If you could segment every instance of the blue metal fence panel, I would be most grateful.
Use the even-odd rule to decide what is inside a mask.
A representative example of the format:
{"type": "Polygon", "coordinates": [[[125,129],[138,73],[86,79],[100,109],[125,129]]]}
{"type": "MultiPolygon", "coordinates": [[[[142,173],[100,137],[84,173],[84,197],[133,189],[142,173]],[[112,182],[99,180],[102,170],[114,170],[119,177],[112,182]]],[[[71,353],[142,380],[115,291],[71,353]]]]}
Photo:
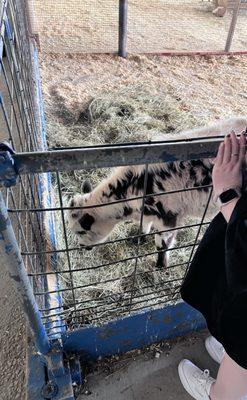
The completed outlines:
{"type": "Polygon", "coordinates": [[[66,333],[62,335],[64,350],[68,352],[77,352],[82,353],[82,359],[96,359],[99,357],[105,357],[122,353],[156,343],[165,339],[183,335],[189,332],[202,329],[206,327],[205,321],[201,314],[197,311],[183,302],[163,308],[154,310],[150,310],[110,322],[105,325],[97,327],[89,327],[66,333]]]}

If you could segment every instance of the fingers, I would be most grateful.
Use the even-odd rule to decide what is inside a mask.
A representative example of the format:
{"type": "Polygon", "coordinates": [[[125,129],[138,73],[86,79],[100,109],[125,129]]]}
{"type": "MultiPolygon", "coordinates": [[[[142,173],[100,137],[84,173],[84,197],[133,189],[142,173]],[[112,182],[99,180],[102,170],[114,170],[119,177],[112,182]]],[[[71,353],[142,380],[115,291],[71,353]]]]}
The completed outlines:
{"type": "Polygon", "coordinates": [[[225,138],[224,142],[225,146],[224,151],[223,164],[228,164],[231,160],[232,149],[231,136],[229,135],[228,134],[225,138]]]}
{"type": "Polygon", "coordinates": [[[241,136],[239,142],[240,151],[239,152],[239,160],[242,164],[245,160],[246,148],[246,138],[244,134],[241,134],[241,136]]]}
{"type": "Polygon", "coordinates": [[[240,155],[240,149],[239,140],[238,140],[236,135],[234,131],[232,131],[231,134],[230,139],[231,137],[231,148],[232,152],[231,157],[231,161],[234,163],[238,162],[240,155]]]}
{"type": "Polygon", "coordinates": [[[216,159],[214,160],[214,164],[218,166],[222,165],[224,157],[225,144],[226,143],[222,142],[219,147],[216,159]]]}
{"type": "Polygon", "coordinates": [[[213,164],[217,164],[219,166],[223,164],[227,164],[230,163],[234,165],[240,163],[238,162],[242,163],[245,159],[246,149],[246,138],[244,134],[241,135],[240,139],[237,138],[236,134],[232,130],[231,134],[226,136],[224,141],[219,147],[218,153],[216,159],[212,160],[213,164]]]}

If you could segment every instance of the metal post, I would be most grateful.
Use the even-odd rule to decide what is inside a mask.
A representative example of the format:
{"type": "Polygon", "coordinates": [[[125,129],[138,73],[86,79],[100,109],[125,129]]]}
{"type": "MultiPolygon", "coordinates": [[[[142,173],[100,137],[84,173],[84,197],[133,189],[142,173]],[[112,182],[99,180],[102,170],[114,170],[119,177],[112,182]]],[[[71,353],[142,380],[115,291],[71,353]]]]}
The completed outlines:
{"type": "Polygon", "coordinates": [[[238,15],[241,3],[241,0],[236,0],[236,4],[234,10],[233,9],[233,14],[231,24],[229,30],[227,39],[225,49],[226,52],[229,52],[230,50],[231,45],[237,22],[238,15]]]}
{"type": "Polygon", "coordinates": [[[127,56],[127,34],[128,14],[128,0],[119,0],[119,46],[118,55],[121,57],[126,58],[127,56]]]}
{"type": "Polygon", "coordinates": [[[27,22],[28,33],[31,39],[32,37],[36,42],[38,48],[40,51],[41,46],[40,45],[39,35],[38,31],[39,32],[35,10],[34,0],[25,0],[24,5],[25,3],[25,7],[27,22]]]}
{"type": "Polygon", "coordinates": [[[46,355],[50,350],[50,344],[44,327],[41,318],[32,290],[23,262],[15,235],[7,211],[3,197],[0,191],[0,246],[1,268],[6,270],[16,290],[16,295],[20,301],[26,315],[30,327],[33,334],[35,343],[37,348],[40,353],[46,355]]]}

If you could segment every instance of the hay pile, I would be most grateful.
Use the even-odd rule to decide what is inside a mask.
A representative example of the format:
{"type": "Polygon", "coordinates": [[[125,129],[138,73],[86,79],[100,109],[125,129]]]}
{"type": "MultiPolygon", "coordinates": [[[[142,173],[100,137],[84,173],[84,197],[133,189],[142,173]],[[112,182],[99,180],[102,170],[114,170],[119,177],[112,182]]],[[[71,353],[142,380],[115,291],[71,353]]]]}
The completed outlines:
{"type": "Polygon", "coordinates": [[[74,115],[71,111],[65,108],[61,111],[60,105],[60,118],[61,122],[55,117],[49,116],[47,124],[49,147],[65,147],[100,144],[124,143],[151,139],[153,134],[158,133],[176,133],[180,131],[195,126],[196,120],[187,110],[186,105],[182,102],[180,98],[174,99],[165,94],[154,94],[140,86],[130,88],[123,88],[119,91],[115,91],[97,96],[86,105],[84,109],[78,112],[74,115]]]}
{"type": "MultiPolygon", "coordinates": [[[[118,263],[98,268],[101,264],[106,264],[137,255],[137,244],[130,239],[122,242],[95,247],[91,252],[83,250],[70,252],[70,261],[73,269],[81,268],[81,271],[73,273],[73,286],[91,286],[75,290],[76,301],[83,303],[78,307],[83,309],[80,324],[94,322],[96,317],[98,322],[103,322],[128,312],[130,297],[130,291],[134,288],[135,299],[133,308],[146,307],[167,300],[164,294],[171,294],[179,285],[179,281],[170,283],[166,281],[183,277],[185,267],[179,267],[166,271],[155,269],[155,255],[137,259],[137,276],[134,283],[132,275],[135,269],[136,260],[132,260],[122,263],[118,263]]],[[[66,111],[66,120],[69,124],[48,120],[48,134],[50,147],[64,147],[96,144],[130,142],[150,139],[153,133],[159,132],[176,134],[182,128],[192,128],[195,124],[195,119],[187,112],[179,99],[173,99],[166,95],[154,96],[148,92],[137,88],[128,88],[109,94],[104,94],[92,100],[88,105],[75,116],[66,111]],[[71,125],[72,118],[76,121],[71,125]]],[[[68,204],[68,199],[77,192],[81,192],[81,185],[87,177],[95,187],[109,173],[109,169],[87,170],[68,173],[61,173],[61,179],[64,205],[68,204]]],[[[109,239],[111,240],[125,238],[138,234],[138,226],[129,221],[117,225],[109,239]]],[[[171,252],[170,264],[176,264],[188,260],[191,248],[171,252]]],[[[61,213],[57,212],[56,216],[58,249],[65,248],[65,243],[62,226],[61,213]]],[[[179,235],[179,245],[193,242],[195,237],[196,229],[183,230],[179,235]]],[[[140,247],[140,254],[146,254],[156,251],[154,244],[154,236],[150,236],[140,247]]],[[[67,253],[61,253],[58,260],[58,269],[68,269],[67,253]]],[[[64,292],[63,298],[69,312],[74,308],[69,306],[73,302],[72,291],[64,292]]],[[[68,274],[61,274],[62,286],[66,288],[71,287],[71,282],[68,274]]],[[[68,239],[69,247],[77,246],[77,240],[68,229],[68,239]]],[[[55,200],[59,206],[58,194],[55,200]]]]}

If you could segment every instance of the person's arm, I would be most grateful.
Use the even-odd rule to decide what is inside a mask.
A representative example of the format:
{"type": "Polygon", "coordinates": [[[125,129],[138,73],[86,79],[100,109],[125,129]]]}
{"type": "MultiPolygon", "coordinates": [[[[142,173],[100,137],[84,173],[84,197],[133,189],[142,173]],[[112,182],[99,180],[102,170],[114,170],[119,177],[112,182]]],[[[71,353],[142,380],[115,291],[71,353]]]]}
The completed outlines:
{"type": "MultiPolygon", "coordinates": [[[[232,132],[231,135],[226,136],[224,142],[220,145],[215,163],[213,170],[213,185],[215,194],[218,196],[228,189],[233,188],[242,188],[242,182],[243,178],[242,169],[243,163],[245,159],[245,153],[246,141],[245,136],[246,135],[242,134],[239,140],[234,132],[232,132]]],[[[229,203],[221,207],[221,211],[226,221],[229,222],[229,221],[239,199],[240,198],[235,198],[229,203]]]]}
{"type": "Polygon", "coordinates": [[[227,222],[227,224],[230,220],[232,214],[234,210],[239,199],[238,197],[237,199],[235,199],[230,203],[226,205],[221,208],[221,211],[224,217],[227,222]]]}

